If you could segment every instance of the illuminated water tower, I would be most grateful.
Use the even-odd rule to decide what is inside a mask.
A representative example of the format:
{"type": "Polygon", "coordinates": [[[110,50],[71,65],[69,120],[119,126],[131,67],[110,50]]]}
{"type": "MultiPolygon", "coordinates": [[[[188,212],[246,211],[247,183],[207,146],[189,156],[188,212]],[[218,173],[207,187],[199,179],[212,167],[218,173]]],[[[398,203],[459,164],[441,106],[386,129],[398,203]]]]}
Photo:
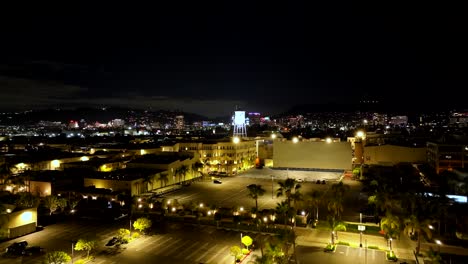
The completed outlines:
{"type": "Polygon", "coordinates": [[[246,126],[245,111],[236,111],[234,112],[233,121],[233,125],[234,127],[233,132],[233,136],[236,137],[236,136],[241,138],[246,137],[247,137],[246,126]]]}

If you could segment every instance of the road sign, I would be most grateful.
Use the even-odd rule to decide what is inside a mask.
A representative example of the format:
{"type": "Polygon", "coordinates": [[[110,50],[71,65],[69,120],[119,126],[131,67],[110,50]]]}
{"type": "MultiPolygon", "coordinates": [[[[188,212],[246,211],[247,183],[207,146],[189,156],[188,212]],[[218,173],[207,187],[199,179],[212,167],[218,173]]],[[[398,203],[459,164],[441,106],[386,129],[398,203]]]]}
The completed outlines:
{"type": "Polygon", "coordinates": [[[365,231],[365,226],[363,225],[358,225],[358,230],[361,231],[365,231]]]}

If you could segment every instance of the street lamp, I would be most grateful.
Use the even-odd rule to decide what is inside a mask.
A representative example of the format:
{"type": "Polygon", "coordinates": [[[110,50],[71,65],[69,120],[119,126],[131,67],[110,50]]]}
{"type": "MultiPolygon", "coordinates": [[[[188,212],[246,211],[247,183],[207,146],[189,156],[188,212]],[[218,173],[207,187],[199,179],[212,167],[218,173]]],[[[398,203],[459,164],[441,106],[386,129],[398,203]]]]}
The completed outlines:
{"type": "Polygon", "coordinates": [[[271,175],[272,184],[271,187],[272,195],[272,199],[274,199],[273,192],[273,175],[271,175]]]}
{"type": "Polygon", "coordinates": [[[436,239],[435,241],[438,246],[438,249],[440,255],[440,247],[442,244],[442,242],[441,241],[436,239]]]}

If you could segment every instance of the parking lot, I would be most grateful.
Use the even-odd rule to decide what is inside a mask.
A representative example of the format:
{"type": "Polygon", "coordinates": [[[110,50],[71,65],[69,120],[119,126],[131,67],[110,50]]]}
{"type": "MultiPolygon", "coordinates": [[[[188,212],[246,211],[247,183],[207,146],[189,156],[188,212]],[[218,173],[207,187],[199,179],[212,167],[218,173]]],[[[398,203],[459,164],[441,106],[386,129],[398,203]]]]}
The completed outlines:
{"type": "Polygon", "coordinates": [[[258,199],[259,210],[266,209],[275,208],[277,203],[285,198],[276,198],[276,191],[279,187],[278,182],[288,178],[302,179],[301,188],[301,192],[305,194],[312,192],[314,190],[319,190],[325,193],[332,183],[336,183],[341,176],[341,173],[302,171],[273,170],[268,168],[262,169],[253,169],[235,176],[224,177],[214,176],[221,180],[221,184],[217,184],[211,181],[196,182],[190,185],[172,193],[164,195],[165,198],[171,199],[175,199],[182,204],[191,202],[204,203],[208,205],[214,204],[218,207],[225,207],[230,208],[236,206],[241,206],[249,209],[255,206],[255,201],[248,196],[249,193],[246,187],[251,184],[259,184],[266,190],[265,194],[258,199]],[[317,179],[326,181],[324,183],[316,184],[317,179]]]}

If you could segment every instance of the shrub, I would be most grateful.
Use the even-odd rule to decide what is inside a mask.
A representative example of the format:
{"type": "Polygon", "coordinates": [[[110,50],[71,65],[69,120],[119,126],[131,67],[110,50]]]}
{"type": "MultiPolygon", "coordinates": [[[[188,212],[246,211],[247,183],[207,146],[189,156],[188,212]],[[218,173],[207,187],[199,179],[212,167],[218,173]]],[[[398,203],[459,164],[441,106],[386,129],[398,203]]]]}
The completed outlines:
{"type": "Polygon", "coordinates": [[[244,248],[243,250],[242,248],[242,253],[243,255],[247,255],[250,251],[249,250],[244,248]]]}
{"type": "Polygon", "coordinates": [[[374,249],[379,250],[379,247],[377,246],[368,246],[368,249],[374,249]]]}
{"type": "Polygon", "coordinates": [[[399,260],[398,259],[394,253],[393,251],[387,251],[386,255],[388,260],[395,261],[399,260]]]}
{"type": "Polygon", "coordinates": [[[324,251],[326,252],[330,252],[335,250],[336,246],[332,244],[327,244],[324,251]]]}
{"type": "Polygon", "coordinates": [[[336,244],[348,246],[351,244],[348,242],[344,242],[340,241],[336,244]]]}
{"type": "Polygon", "coordinates": [[[138,233],[133,233],[132,235],[132,239],[136,239],[140,237],[140,234],[138,233]]]}

